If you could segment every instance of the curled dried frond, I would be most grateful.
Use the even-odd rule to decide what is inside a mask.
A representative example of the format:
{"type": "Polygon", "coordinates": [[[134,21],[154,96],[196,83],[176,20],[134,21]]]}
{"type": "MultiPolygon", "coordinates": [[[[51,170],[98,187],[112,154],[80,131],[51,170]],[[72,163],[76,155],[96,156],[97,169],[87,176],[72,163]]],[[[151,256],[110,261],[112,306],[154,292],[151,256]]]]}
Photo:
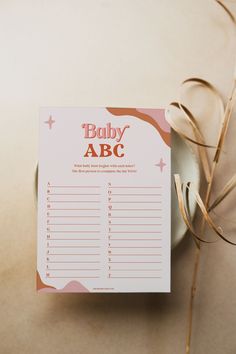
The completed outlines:
{"type": "Polygon", "coordinates": [[[216,0],[217,3],[222,7],[229,17],[235,26],[236,26],[236,20],[233,14],[232,13],[221,0],[216,0]]]}
{"type": "Polygon", "coordinates": [[[212,211],[215,207],[221,203],[231,192],[232,191],[233,191],[236,186],[236,173],[226,184],[219,194],[218,196],[215,200],[210,206],[208,209],[208,212],[212,211]]]}
{"type": "Polygon", "coordinates": [[[200,195],[191,182],[186,183],[185,193],[186,201],[187,206],[185,206],[183,192],[183,185],[181,182],[180,176],[177,173],[174,178],[180,212],[184,221],[192,235],[199,241],[207,243],[211,243],[216,241],[207,241],[200,235],[195,231],[190,220],[189,209],[189,192],[192,193],[206,223],[207,223],[211,230],[223,240],[228,243],[236,246],[236,243],[228,239],[223,233],[221,227],[217,226],[212,219],[209,214],[200,196],[200,195]]]}

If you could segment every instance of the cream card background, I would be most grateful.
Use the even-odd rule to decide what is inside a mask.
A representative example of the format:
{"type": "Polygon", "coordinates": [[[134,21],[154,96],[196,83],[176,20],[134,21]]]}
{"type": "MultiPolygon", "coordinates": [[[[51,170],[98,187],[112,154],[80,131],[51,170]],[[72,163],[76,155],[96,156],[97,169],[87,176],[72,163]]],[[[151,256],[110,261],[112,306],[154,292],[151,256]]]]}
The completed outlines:
{"type": "MultiPolygon", "coordinates": [[[[170,262],[171,194],[170,190],[171,146],[165,142],[163,133],[170,129],[167,123],[164,131],[159,132],[156,127],[128,113],[123,116],[117,116],[105,108],[68,108],[53,107],[40,109],[40,128],[39,171],[37,268],[42,282],[61,290],[66,286],[68,293],[71,281],[76,281],[78,286],[90,292],[113,292],[117,293],[140,292],[170,292],[170,262]],[[83,125],[90,122],[97,127],[103,127],[110,123],[112,127],[127,128],[120,142],[110,139],[85,139],[83,125]],[[113,155],[105,158],[84,157],[90,143],[99,155],[99,145],[103,143],[111,144],[112,148],[116,144],[123,144],[123,157],[118,158],[113,155]],[[107,165],[107,169],[97,168],[98,172],[83,173],[71,172],[82,168],[74,168],[75,164],[107,165]],[[118,168],[111,168],[115,164],[129,164],[134,166],[133,173],[124,168],[126,173],[116,172],[118,168]],[[100,186],[96,188],[47,188],[48,180],[51,185],[70,186],[76,185],[89,186],[100,186]],[[92,271],[53,271],[53,268],[69,268],[99,268],[92,271]],[[97,215],[97,218],[63,218],[62,215],[97,215]],[[146,186],[147,188],[132,189],[128,188],[119,189],[108,188],[109,183],[112,186],[146,186]],[[55,121],[54,125],[50,131],[45,122],[51,114],[55,121]],[[161,173],[156,164],[162,157],[166,165],[161,173]],[[92,261],[96,264],[80,263],[75,261],[92,261]],[[51,216],[57,214],[57,218],[47,218],[47,211],[51,216]],[[88,208],[86,211],[67,208],[88,208]],[[103,173],[104,170],[116,171],[112,173],[103,173]],[[85,193],[95,193],[93,197],[85,193]],[[90,211],[96,207],[100,211],[90,211]],[[129,268],[125,273],[121,268],[129,268]],[[85,241],[75,240],[83,237],[85,241]],[[66,208],[62,212],[57,208],[66,208]],[[131,271],[132,267],[139,271],[131,271]],[[97,240],[90,241],[95,236],[97,240]],[[146,271],[152,268],[156,271],[146,271]],[[137,209],[147,210],[138,212],[137,209]],[[109,211],[112,217],[108,216],[109,211]]],[[[157,127],[161,127],[160,122],[157,117],[157,127]]],[[[89,171],[96,171],[92,166],[89,171]]],[[[148,116],[150,110],[146,110],[148,116]]]]}

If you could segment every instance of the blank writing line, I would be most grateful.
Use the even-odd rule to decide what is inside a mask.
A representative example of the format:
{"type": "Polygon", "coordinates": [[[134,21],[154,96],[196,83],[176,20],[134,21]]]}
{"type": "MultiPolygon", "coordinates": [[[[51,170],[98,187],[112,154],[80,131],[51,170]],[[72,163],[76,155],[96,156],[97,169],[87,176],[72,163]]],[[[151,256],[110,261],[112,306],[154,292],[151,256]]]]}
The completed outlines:
{"type": "Polygon", "coordinates": [[[161,196],[161,194],[125,194],[127,193],[123,194],[117,193],[112,193],[112,195],[125,196],[161,196]]]}
{"type": "Polygon", "coordinates": [[[141,219],[139,218],[146,219],[154,219],[159,217],[154,216],[156,217],[147,217],[141,216],[143,217],[138,216],[140,217],[130,216],[111,216],[108,218],[136,218],[141,219]]]}
{"type": "Polygon", "coordinates": [[[159,238],[152,238],[150,239],[142,238],[143,239],[139,238],[138,239],[136,238],[132,239],[128,238],[130,239],[124,238],[111,238],[110,237],[109,242],[112,241],[161,241],[161,239],[159,238]]]}
{"type": "Polygon", "coordinates": [[[62,238],[57,239],[59,238],[49,238],[51,239],[47,239],[47,241],[58,240],[63,241],[78,240],[87,240],[85,241],[91,240],[95,240],[93,241],[97,240],[101,240],[98,238],[74,238],[70,239],[66,238],[60,239],[62,238]]]}
{"type": "Polygon", "coordinates": [[[159,188],[163,188],[160,186],[110,186],[107,188],[133,188],[131,189],[139,188],[150,189],[159,188]]]}
{"type": "MultiPolygon", "coordinates": [[[[61,255],[66,256],[76,256],[81,254],[70,253],[65,253],[61,254],[60,252],[60,254],[56,253],[50,253],[46,255],[49,256],[63,256],[61,255]]],[[[91,254],[86,254],[86,255],[92,255],[91,254]]],[[[100,254],[96,254],[95,255],[99,255],[100,254]]],[[[95,254],[92,254],[93,256],[95,254]]],[[[85,254],[82,254],[83,255],[85,255],[85,254]]]]}
{"type": "MultiPolygon", "coordinates": [[[[47,218],[98,218],[101,216],[89,216],[85,215],[87,216],[47,216],[47,218]]],[[[52,210],[51,208],[50,210],[52,210]]]]}
{"type": "MultiPolygon", "coordinates": [[[[97,256],[101,255],[99,253],[93,254],[85,254],[87,253],[80,254],[57,254],[53,253],[55,254],[48,254],[52,256],[57,255],[65,255],[72,256],[76,255],[87,256],[97,256]]],[[[74,247],[48,247],[51,248],[76,248],[74,247]]]]}
{"type": "Polygon", "coordinates": [[[122,193],[124,194],[120,193],[112,193],[112,195],[128,196],[134,195],[135,196],[139,196],[143,195],[147,197],[148,196],[152,197],[155,196],[159,196],[160,198],[161,194],[146,194],[140,193],[142,194],[137,194],[131,193],[133,194],[122,193]]]}
{"type": "Polygon", "coordinates": [[[52,186],[47,186],[47,188],[100,188],[100,186],[75,186],[71,185],[69,186],[70,185],[66,186],[58,186],[50,185],[52,186]]]}
{"type": "Polygon", "coordinates": [[[74,208],[76,209],[72,208],[74,209],[69,208],[63,209],[65,208],[50,208],[50,210],[63,210],[63,211],[67,210],[65,211],[70,210],[87,210],[85,211],[92,210],[100,210],[100,208],[74,208]]]}
{"type": "Polygon", "coordinates": [[[110,256],[161,256],[161,254],[146,254],[148,253],[144,254],[113,254],[115,253],[108,255],[110,256]]]}
{"type": "Polygon", "coordinates": [[[93,196],[102,195],[98,193],[47,193],[47,195],[69,195],[67,196],[71,195],[69,196],[74,195],[87,195],[85,196],[91,195],[93,196]]]}
{"type": "Polygon", "coordinates": [[[140,208],[133,209],[127,208],[129,209],[118,208],[120,209],[116,208],[117,209],[113,208],[112,207],[112,211],[159,211],[163,210],[159,208],[148,209],[144,208],[146,209],[138,209],[140,208]]]}
{"type": "Polygon", "coordinates": [[[120,279],[127,278],[132,279],[137,278],[142,279],[153,278],[157,278],[155,279],[159,278],[159,279],[162,277],[156,276],[147,276],[143,277],[137,276],[111,276],[108,278],[122,278],[120,279]]]}
{"type": "Polygon", "coordinates": [[[78,231],[70,231],[66,230],[64,231],[48,231],[51,233],[98,233],[101,231],[82,231],[84,230],[80,231],[82,230],[78,231]]]}
{"type": "Polygon", "coordinates": [[[100,248],[100,246],[49,246],[46,248],[100,248]]]}
{"type": "Polygon", "coordinates": [[[84,225],[89,226],[94,225],[99,226],[101,225],[96,223],[94,224],[90,224],[92,223],[86,224],[80,224],[82,223],[78,224],[65,224],[58,223],[54,224],[46,224],[50,226],[60,225],[64,226],[69,225],[69,226],[78,225],[84,225]]]}
{"type": "Polygon", "coordinates": [[[47,263],[62,263],[60,264],[69,263],[89,263],[87,264],[94,263],[100,263],[100,261],[47,261],[47,263]]]}
{"type": "MultiPolygon", "coordinates": [[[[136,224],[138,223],[132,224],[115,224],[113,223],[109,225],[114,226],[130,226],[128,225],[135,226],[160,226],[163,224],[136,224]]],[[[50,224],[48,225],[52,225],[54,224],[50,224]]],[[[90,225],[92,225],[91,223],[90,225]]]]}
{"type": "Polygon", "coordinates": [[[141,263],[153,263],[151,264],[158,263],[163,263],[161,262],[115,262],[111,261],[113,262],[109,261],[108,263],[120,263],[124,264],[129,263],[133,263],[131,264],[138,263],[138,264],[141,263]]]}
{"type": "Polygon", "coordinates": [[[50,269],[52,268],[48,269],[50,268],[46,269],[46,271],[99,271],[100,269],[101,268],[95,269],[86,269],[82,268],[68,269],[50,269]]]}
{"type": "Polygon", "coordinates": [[[152,247],[154,246],[150,247],[146,246],[144,247],[136,246],[138,247],[134,246],[128,246],[130,247],[125,246],[127,247],[113,246],[109,246],[110,249],[116,248],[120,248],[118,249],[122,248],[126,249],[128,248],[137,249],[135,248],[140,249],[138,248],[145,249],[153,249],[157,248],[155,249],[159,248],[159,249],[163,247],[159,246],[152,247]]]}
{"type": "Polygon", "coordinates": [[[150,204],[161,203],[161,201],[112,201],[109,203],[123,203],[121,204],[126,203],[146,203],[150,204]]]}
{"type": "Polygon", "coordinates": [[[53,203],[100,203],[100,201],[92,201],[88,200],[84,201],[65,201],[61,200],[63,201],[57,201],[51,200],[48,202],[53,203]]]}
{"type": "Polygon", "coordinates": [[[126,233],[136,233],[134,234],[139,233],[146,233],[144,234],[149,233],[162,233],[159,231],[113,231],[108,233],[112,234],[117,233],[123,233],[121,234],[126,233]]]}
{"type": "Polygon", "coordinates": [[[99,276],[48,276],[50,277],[46,277],[51,279],[56,278],[66,278],[64,279],[69,278],[74,278],[78,279],[83,278],[99,278],[99,276]]]}
{"type": "Polygon", "coordinates": [[[135,271],[161,271],[161,269],[110,269],[109,272],[116,271],[132,271],[130,272],[135,271]]]}

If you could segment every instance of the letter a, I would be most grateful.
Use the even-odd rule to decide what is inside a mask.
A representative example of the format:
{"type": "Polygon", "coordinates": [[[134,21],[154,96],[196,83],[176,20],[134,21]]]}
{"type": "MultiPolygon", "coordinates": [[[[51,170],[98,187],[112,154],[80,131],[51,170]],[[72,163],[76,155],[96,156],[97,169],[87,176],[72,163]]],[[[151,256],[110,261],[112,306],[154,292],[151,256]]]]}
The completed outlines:
{"type": "Polygon", "coordinates": [[[93,144],[89,144],[88,147],[88,148],[84,156],[85,157],[98,157],[98,156],[95,150],[94,149],[93,144]]]}

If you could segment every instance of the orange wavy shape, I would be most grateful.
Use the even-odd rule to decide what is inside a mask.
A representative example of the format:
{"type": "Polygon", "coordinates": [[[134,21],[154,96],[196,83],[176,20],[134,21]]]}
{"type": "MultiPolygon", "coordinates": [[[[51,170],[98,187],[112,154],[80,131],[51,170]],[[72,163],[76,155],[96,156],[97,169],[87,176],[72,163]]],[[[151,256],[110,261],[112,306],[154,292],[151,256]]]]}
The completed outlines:
{"type": "Polygon", "coordinates": [[[36,273],[36,282],[37,290],[39,290],[47,288],[55,289],[55,287],[51,286],[48,285],[43,282],[40,276],[38,270],[36,273]]]}
{"type": "Polygon", "coordinates": [[[116,108],[106,107],[107,110],[112,114],[116,116],[122,116],[127,115],[136,117],[142,120],[147,122],[153,126],[154,126],[161,136],[164,142],[169,146],[170,146],[170,141],[171,141],[170,137],[170,133],[163,130],[162,129],[159,125],[157,121],[147,114],[143,113],[139,111],[135,108],[116,108]]]}

